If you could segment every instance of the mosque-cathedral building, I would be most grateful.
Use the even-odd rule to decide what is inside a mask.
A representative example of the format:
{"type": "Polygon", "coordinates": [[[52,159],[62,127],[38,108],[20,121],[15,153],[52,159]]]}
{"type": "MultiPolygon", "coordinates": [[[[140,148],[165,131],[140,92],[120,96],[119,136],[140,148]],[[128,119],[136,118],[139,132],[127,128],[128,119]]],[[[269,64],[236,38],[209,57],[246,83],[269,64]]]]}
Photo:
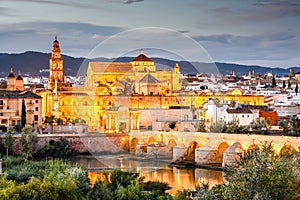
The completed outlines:
{"type": "MultiPolygon", "coordinates": [[[[63,60],[60,49],[59,42],[56,36],[53,43],[52,54],[49,61],[50,71],[48,82],[48,89],[37,91],[37,94],[43,97],[43,101],[42,112],[44,117],[54,115],[64,120],[82,119],[87,123],[90,129],[96,131],[117,132],[122,131],[127,132],[151,127],[153,121],[183,120],[187,121],[201,119],[201,114],[198,109],[213,96],[205,94],[198,95],[193,92],[184,92],[182,89],[180,66],[177,64],[168,70],[158,70],[153,60],[146,56],[142,49],[139,55],[129,62],[89,62],[86,71],[86,81],[85,86],[76,87],[66,86],[64,82],[63,65],[63,60]]],[[[246,103],[252,105],[265,105],[264,96],[245,96],[235,91],[235,94],[217,95],[212,97],[218,98],[222,101],[228,101],[235,100],[239,103],[246,103]]]]}

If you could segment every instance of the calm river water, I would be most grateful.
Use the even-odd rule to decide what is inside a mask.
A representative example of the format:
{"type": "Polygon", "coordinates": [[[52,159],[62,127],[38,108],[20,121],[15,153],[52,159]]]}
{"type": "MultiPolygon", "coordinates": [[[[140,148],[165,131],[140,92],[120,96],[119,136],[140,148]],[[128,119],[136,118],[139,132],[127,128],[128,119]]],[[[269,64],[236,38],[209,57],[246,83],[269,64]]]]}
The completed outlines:
{"type": "Polygon", "coordinates": [[[223,178],[222,171],[210,170],[211,169],[189,168],[180,168],[169,166],[170,160],[148,160],[145,158],[137,158],[131,154],[121,154],[119,155],[112,155],[90,156],[86,156],[76,157],[73,162],[77,163],[82,166],[88,169],[90,178],[93,184],[96,179],[102,175],[102,171],[106,169],[108,170],[113,169],[120,169],[134,172],[138,172],[145,177],[145,181],[159,181],[168,183],[172,189],[168,191],[171,194],[176,194],[177,190],[190,189],[195,189],[195,186],[201,184],[202,182],[209,183],[210,187],[216,184],[223,183],[223,178]]]}

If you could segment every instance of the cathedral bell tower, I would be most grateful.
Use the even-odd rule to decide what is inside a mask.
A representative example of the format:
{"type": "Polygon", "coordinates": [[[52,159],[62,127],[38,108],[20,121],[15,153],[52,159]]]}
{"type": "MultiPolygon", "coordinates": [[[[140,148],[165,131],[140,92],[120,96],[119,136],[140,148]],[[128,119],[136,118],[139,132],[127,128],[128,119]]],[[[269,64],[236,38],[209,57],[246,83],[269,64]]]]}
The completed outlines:
{"type": "Polygon", "coordinates": [[[59,43],[57,39],[57,36],[55,36],[55,39],[53,43],[52,53],[51,57],[49,61],[50,69],[50,74],[48,80],[48,89],[54,90],[54,89],[58,90],[62,87],[64,87],[64,83],[63,64],[63,60],[61,55],[59,43]]]}

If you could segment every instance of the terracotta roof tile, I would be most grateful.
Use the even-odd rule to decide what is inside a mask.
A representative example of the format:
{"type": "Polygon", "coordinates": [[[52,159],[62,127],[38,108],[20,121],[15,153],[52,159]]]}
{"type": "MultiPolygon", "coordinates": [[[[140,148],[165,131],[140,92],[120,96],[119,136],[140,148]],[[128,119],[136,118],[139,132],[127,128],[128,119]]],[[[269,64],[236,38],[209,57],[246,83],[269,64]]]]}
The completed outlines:
{"type": "Polygon", "coordinates": [[[92,71],[92,73],[126,73],[131,71],[132,69],[131,64],[127,62],[90,62],[89,65],[89,67],[92,71]]]}

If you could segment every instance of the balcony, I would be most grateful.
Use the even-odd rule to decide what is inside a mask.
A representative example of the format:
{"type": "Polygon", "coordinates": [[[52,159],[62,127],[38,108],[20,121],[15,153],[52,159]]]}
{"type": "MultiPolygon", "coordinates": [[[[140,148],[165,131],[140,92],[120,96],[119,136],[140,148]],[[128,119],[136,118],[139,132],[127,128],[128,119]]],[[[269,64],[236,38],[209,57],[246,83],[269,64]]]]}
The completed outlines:
{"type": "Polygon", "coordinates": [[[25,104],[29,105],[34,105],[34,102],[30,101],[25,104]]]}
{"type": "Polygon", "coordinates": [[[33,109],[29,109],[28,111],[27,109],[27,113],[34,113],[34,110],[33,109]]]}

